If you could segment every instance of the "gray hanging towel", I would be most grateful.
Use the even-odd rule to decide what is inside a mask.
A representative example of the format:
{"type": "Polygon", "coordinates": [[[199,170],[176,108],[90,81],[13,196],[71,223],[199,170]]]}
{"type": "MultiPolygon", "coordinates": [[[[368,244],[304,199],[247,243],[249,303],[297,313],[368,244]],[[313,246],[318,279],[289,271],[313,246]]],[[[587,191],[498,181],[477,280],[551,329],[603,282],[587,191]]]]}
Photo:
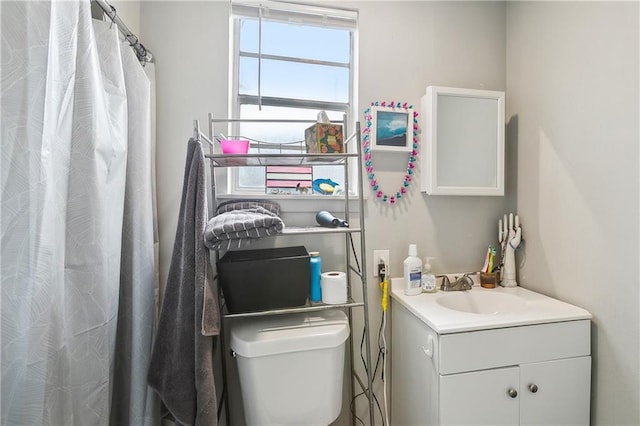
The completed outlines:
{"type": "Polygon", "coordinates": [[[189,140],[182,196],[174,247],[155,340],[147,379],[150,386],[158,392],[163,404],[163,416],[173,419],[183,425],[217,426],[217,402],[214,382],[213,361],[215,338],[219,333],[220,315],[216,299],[212,290],[212,276],[208,249],[204,246],[203,237],[207,219],[206,183],[203,148],[201,142],[193,138],[189,140]]]}

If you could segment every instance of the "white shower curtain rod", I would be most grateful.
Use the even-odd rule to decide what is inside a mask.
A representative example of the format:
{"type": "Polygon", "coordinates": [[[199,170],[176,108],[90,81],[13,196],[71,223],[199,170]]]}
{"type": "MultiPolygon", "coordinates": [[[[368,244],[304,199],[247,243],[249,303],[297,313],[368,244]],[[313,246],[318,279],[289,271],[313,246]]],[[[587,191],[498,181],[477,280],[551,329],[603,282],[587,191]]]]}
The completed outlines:
{"type": "Polygon", "coordinates": [[[146,49],[135,35],[133,34],[119,17],[116,12],[115,8],[104,0],[91,0],[100,6],[107,15],[118,27],[120,31],[135,51],[139,61],[144,65],[146,63],[152,61],[153,57],[150,51],[146,49]]]}

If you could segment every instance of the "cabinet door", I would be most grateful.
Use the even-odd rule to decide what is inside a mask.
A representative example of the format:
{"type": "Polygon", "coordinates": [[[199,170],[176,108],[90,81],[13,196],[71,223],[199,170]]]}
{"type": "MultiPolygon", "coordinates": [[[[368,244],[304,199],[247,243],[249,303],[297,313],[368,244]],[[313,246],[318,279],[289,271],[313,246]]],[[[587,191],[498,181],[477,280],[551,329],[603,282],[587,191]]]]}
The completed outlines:
{"type": "Polygon", "coordinates": [[[452,425],[490,425],[494,426],[505,425],[513,426],[518,424],[519,414],[519,405],[518,384],[519,376],[518,367],[508,367],[481,371],[440,376],[440,399],[439,403],[440,421],[441,426],[452,425]]]}
{"type": "Polygon", "coordinates": [[[437,335],[413,314],[401,305],[392,300],[391,306],[392,310],[391,377],[391,416],[390,423],[395,426],[436,425],[437,421],[438,379],[434,358],[438,355],[433,352],[433,348],[437,348],[437,335]],[[432,350],[432,358],[427,354],[428,348],[432,350]]]}
{"type": "Polygon", "coordinates": [[[590,382],[591,356],[582,357],[520,365],[521,404],[520,425],[588,425],[590,417],[590,382]]]}

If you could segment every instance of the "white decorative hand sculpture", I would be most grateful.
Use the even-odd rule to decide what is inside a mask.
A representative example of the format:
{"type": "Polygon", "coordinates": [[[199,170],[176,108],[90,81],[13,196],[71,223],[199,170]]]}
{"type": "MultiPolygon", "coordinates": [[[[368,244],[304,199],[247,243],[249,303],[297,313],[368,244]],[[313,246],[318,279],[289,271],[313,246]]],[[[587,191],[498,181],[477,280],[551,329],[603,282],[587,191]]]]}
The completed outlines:
{"type": "MultiPolygon", "coordinates": [[[[513,213],[509,214],[508,234],[506,231],[503,237],[503,248],[504,264],[502,274],[502,287],[514,287],[518,285],[516,280],[515,257],[515,249],[520,245],[522,232],[519,223],[519,219],[517,215],[515,217],[515,225],[513,213]]],[[[505,218],[505,227],[506,225],[506,216],[505,218]]]]}

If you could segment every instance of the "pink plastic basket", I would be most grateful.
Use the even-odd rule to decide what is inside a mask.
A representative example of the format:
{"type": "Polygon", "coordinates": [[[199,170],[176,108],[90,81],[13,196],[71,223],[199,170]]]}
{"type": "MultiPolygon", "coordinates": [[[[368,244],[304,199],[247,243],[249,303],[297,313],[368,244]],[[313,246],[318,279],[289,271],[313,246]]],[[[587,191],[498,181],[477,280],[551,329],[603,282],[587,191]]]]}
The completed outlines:
{"type": "Polygon", "coordinates": [[[222,152],[225,154],[244,154],[248,153],[250,141],[246,140],[238,139],[239,140],[231,139],[219,139],[221,146],[222,152]]]}

